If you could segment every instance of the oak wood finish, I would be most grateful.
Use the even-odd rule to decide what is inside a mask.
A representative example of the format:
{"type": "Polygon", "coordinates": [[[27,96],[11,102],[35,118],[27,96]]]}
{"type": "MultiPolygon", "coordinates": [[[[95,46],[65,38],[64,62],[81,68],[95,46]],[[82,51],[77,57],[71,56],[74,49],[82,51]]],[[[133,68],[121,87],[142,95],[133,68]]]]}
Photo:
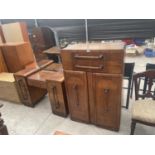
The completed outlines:
{"type": "Polygon", "coordinates": [[[6,42],[4,36],[1,25],[0,28],[0,43],[5,43],[6,42]]]}
{"type": "Polygon", "coordinates": [[[13,43],[1,44],[0,47],[3,53],[6,64],[9,72],[14,73],[25,68],[25,66],[35,61],[32,49],[29,43],[24,42],[22,43],[13,43]]]}
{"type": "Polygon", "coordinates": [[[86,52],[83,50],[69,50],[65,49],[61,51],[62,62],[64,70],[81,70],[89,72],[101,72],[106,73],[121,74],[123,71],[122,59],[124,58],[124,54],[123,54],[122,50],[111,50],[107,49],[101,50],[94,50],[90,52],[86,52]]]}
{"type": "Polygon", "coordinates": [[[109,74],[97,73],[93,73],[93,87],[94,101],[95,107],[93,115],[95,114],[95,124],[101,126],[111,129],[116,130],[118,130],[120,125],[121,99],[121,88],[122,75],[116,74],[109,74]]]}
{"type": "Polygon", "coordinates": [[[0,48],[0,73],[3,72],[8,72],[8,70],[4,59],[3,54],[0,48]]]}
{"type": "Polygon", "coordinates": [[[47,80],[47,88],[48,92],[51,105],[51,106],[53,113],[61,116],[65,117],[67,116],[69,111],[68,109],[67,98],[66,93],[64,80],[64,76],[63,74],[59,72],[58,77],[52,78],[54,79],[47,80]]]}
{"type": "Polygon", "coordinates": [[[53,63],[53,61],[49,61],[45,60],[47,61],[43,61],[39,64],[41,65],[36,65],[36,63],[34,63],[27,68],[18,72],[14,74],[15,79],[16,79],[18,91],[20,96],[21,102],[26,105],[29,106],[33,107],[36,103],[44,97],[47,92],[47,90],[45,89],[41,89],[43,88],[28,85],[28,77],[37,72],[41,70],[46,67],[52,63],[53,63]]]}
{"type": "Polygon", "coordinates": [[[90,122],[89,114],[88,99],[87,82],[87,80],[86,73],[82,71],[64,71],[65,77],[65,83],[67,94],[68,101],[70,114],[71,115],[71,119],[80,121],[88,123],[90,122]]]}
{"type": "Polygon", "coordinates": [[[52,63],[52,64],[45,68],[43,69],[49,71],[63,72],[63,69],[62,64],[54,63],[52,63]]]}
{"type": "Polygon", "coordinates": [[[33,74],[27,78],[28,84],[30,86],[36,87],[44,89],[47,89],[48,91],[50,101],[53,113],[58,115],[66,117],[68,114],[68,110],[66,94],[65,90],[64,81],[64,76],[62,72],[59,72],[49,71],[42,70],[33,74]]]}
{"type": "Polygon", "coordinates": [[[124,45],[116,43],[110,44],[97,44],[93,43],[88,45],[89,47],[89,52],[86,52],[87,44],[79,44],[71,45],[61,51],[61,55],[65,78],[65,82],[67,94],[69,109],[70,114],[71,112],[71,119],[95,124],[105,128],[117,131],[119,130],[120,123],[121,103],[121,95],[122,77],[124,68],[123,64],[124,54],[124,45]]]}

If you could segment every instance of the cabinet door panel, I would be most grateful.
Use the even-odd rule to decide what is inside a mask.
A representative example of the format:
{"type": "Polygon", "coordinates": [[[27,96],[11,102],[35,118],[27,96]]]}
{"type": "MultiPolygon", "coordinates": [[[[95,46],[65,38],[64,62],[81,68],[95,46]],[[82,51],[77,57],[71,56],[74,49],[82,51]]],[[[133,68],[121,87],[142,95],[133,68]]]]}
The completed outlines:
{"type": "Polygon", "coordinates": [[[49,95],[49,98],[50,100],[53,113],[58,115],[66,117],[68,114],[68,110],[66,96],[66,92],[64,90],[64,82],[60,83],[62,82],[48,81],[47,82],[47,87],[49,95]]]}
{"type": "Polygon", "coordinates": [[[72,119],[81,121],[89,123],[89,117],[88,100],[88,95],[87,84],[86,73],[81,71],[65,71],[65,82],[67,93],[69,108],[69,109],[71,116],[72,119]]]}
{"type": "Polygon", "coordinates": [[[93,77],[94,92],[95,104],[95,110],[96,124],[102,126],[115,130],[117,130],[119,129],[120,119],[121,101],[121,88],[122,76],[120,75],[110,75],[97,73],[95,74],[94,72],[93,77]]]}

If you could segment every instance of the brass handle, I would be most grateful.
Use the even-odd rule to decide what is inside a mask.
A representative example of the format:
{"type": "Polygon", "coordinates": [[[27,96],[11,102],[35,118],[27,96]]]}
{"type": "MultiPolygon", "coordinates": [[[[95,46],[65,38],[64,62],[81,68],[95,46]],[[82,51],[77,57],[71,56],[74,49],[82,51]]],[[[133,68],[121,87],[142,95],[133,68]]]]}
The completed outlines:
{"type": "Polygon", "coordinates": [[[55,100],[55,107],[57,110],[60,106],[57,95],[56,87],[54,85],[52,88],[54,100],[55,100]]]}
{"type": "Polygon", "coordinates": [[[75,65],[76,68],[87,69],[95,69],[93,70],[103,69],[103,65],[102,65],[98,67],[91,66],[87,66],[75,65]]]}
{"type": "Polygon", "coordinates": [[[73,88],[76,95],[76,105],[79,106],[79,102],[78,93],[78,87],[76,83],[74,86],[73,84],[73,88]]]}
{"type": "Polygon", "coordinates": [[[77,54],[73,57],[79,59],[103,59],[104,58],[103,55],[95,56],[81,56],[77,54]]]}

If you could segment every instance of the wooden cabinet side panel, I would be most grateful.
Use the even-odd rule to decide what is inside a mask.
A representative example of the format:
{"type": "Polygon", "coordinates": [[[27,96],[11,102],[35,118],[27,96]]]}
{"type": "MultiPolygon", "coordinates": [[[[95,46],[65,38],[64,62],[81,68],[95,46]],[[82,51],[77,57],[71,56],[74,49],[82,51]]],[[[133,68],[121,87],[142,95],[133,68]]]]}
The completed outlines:
{"type": "Polygon", "coordinates": [[[8,72],[6,64],[4,59],[3,54],[0,48],[0,73],[3,72],[8,72]]]}
{"type": "Polygon", "coordinates": [[[20,70],[24,69],[24,66],[22,66],[17,53],[16,48],[15,46],[4,46],[3,45],[2,50],[6,64],[8,68],[8,71],[12,73],[18,72],[20,70]]]}
{"type": "Polygon", "coordinates": [[[17,85],[17,89],[22,103],[28,106],[32,107],[47,94],[47,90],[46,89],[36,88],[38,87],[29,86],[27,82],[27,79],[21,76],[14,75],[15,77],[15,78],[17,85]]]}

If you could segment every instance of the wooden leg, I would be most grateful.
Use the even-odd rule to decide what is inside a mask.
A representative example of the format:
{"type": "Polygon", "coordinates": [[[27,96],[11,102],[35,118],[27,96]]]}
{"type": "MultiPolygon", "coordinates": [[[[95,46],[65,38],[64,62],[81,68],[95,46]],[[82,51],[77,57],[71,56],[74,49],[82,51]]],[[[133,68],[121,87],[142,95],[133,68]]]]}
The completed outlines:
{"type": "Polygon", "coordinates": [[[131,131],[130,135],[134,135],[134,133],[136,125],[136,121],[132,120],[131,127],[131,131]]]}

